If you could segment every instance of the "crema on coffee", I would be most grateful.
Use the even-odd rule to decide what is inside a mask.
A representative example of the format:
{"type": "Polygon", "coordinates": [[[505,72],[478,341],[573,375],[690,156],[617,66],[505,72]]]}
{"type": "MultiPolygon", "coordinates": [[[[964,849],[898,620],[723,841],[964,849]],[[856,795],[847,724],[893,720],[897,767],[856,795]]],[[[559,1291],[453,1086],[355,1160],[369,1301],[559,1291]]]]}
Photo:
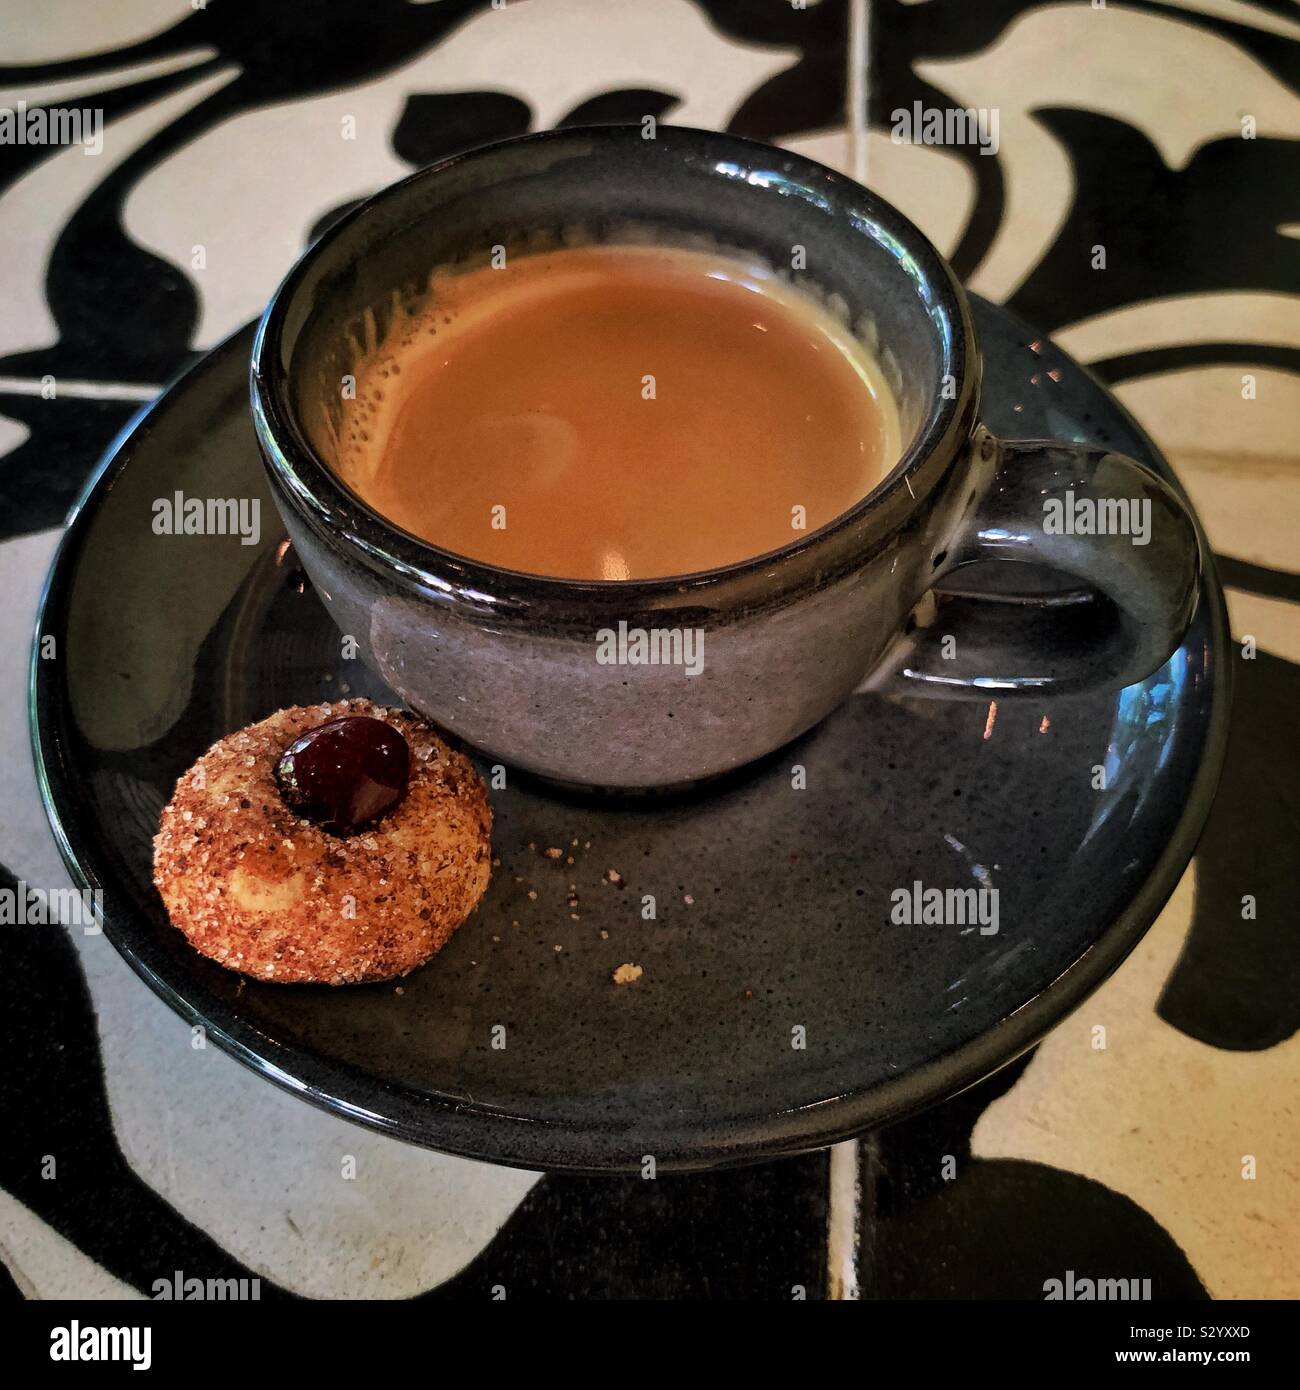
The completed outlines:
{"type": "Polygon", "coordinates": [[[531,574],[575,579],[618,580],[684,575],[725,566],[786,546],[833,520],[865,496],[899,459],[898,414],[874,360],[832,313],[764,267],[710,252],[650,246],[600,245],[511,257],[503,263],[433,276],[424,308],[398,317],[384,340],[368,344],[356,362],[356,399],[345,402],[341,426],[329,430],[330,461],[345,482],[375,510],[417,537],[463,556],[531,574]]]}

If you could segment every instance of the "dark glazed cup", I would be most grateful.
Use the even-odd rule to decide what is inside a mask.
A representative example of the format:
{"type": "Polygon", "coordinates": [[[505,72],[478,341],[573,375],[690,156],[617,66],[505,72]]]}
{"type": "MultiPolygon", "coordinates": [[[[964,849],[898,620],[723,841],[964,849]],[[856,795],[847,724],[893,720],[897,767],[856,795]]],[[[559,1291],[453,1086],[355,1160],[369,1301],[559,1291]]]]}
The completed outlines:
{"type": "Polygon", "coordinates": [[[713,777],[766,754],[813,726],[872,674],[926,693],[1057,691],[1131,683],[1152,674],[1178,646],[1195,604],[1201,566],[1196,526],[1177,494],[1132,459],[1063,442],[999,442],[979,424],[980,358],[964,293],[936,249],[895,209],[843,176],[788,152],[718,134],[676,128],[605,127],[550,132],[483,148],[422,171],[372,198],[311,246],[277,291],[259,327],[251,369],[255,426],[279,509],[300,558],[341,631],[409,705],[496,759],[566,783],[615,788],[667,787],[713,777]],[[656,580],[574,581],[521,574],[443,551],[404,532],[366,506],[313,450],[306,419],[339,411],[350,341],[363,341],[368,314],[382,333],[393,305],[414,303],[435,267],[572,239],[627,239],[726,248],[757,257],[841,307],[852,330],[872,349],[898,402],[905,446],[900,462],[867,497],[834,521],[778,550],[717,570],[656,580]],[[961,565],[989,559],[1031,562],[1058,572],[1094,597],[1086,642],[1016,619],[1033,605],[970,604],[959,632],[918,623],[929,589],[961,565]],[[674,662],[631,665],[640,633],[674,662]],[[700,648],[671,646],[671,634],[704,634],[700,648]]]}

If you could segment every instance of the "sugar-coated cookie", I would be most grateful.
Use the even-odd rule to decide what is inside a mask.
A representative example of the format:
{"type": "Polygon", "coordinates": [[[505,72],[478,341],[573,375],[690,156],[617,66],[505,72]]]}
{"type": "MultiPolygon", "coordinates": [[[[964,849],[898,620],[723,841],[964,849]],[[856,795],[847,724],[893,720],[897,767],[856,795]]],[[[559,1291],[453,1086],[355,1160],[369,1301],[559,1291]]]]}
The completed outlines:
{"type": "Polygon", "coordinates": [[[414,716],[360,699],[287,709],[218,741],[178,782],[154,842],[154,880],[172,921],[196,949],[228,968],[265,981],[335,985],[388,979],[408,973],[437,953],[479,901],[489,880],[491,815],[483,783],[470,761],[414,716]],[[410,749],[409,780],[401,802],[353,833],[341,834],[299,814],[286,802],[276,770],[285,749],[317,726],[353,715],[382,720],[402,735],[410,749]]]}

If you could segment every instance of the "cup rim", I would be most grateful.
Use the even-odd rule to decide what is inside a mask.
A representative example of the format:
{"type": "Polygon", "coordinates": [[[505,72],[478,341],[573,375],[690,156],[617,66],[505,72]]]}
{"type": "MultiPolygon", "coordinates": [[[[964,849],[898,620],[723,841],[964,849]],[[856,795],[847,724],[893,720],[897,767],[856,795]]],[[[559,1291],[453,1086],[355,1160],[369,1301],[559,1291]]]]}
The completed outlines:
{"type": "Polygon", "coordinates": [[[428,588],[472,596],[482,607],[583,599],[644,608],[805,560],[850,536],[862,541],[870,524],[906,491],[917,506],[922,494],[911,485],[929,460],[949,457],[975,424],[980,382],[980,364],[967,297],[950,266],[922,232],[894,206],[849,177],[804,156],[759,141],[701,128],[660,124],[655,141],[643,141],[639,126],[610,124],[549,129],[475,147],[431,164],[379,190],[337,220],[299,256],[274,292],[258,324],[251,359],[250,390],[254,423],[267,467],[318,529],[351,542],[377,571],[398,570],[428,588]],[[462,555],[412,534],[376,510],[350,488],[310,445],[288,396],[289,371],[281,366],[283,334],[307,279],[325,253],[358,228],[376,208],[452,168],[490,157],[512,146],[633,142],[640,151],[691,142],[700,157],[747,161],[749,179],[762,168],[822,189],[818,199],[834,198],[833,212],[910,264],[909,275],[918,286],[928,286],[929,317],[943,324],[942,366],[958,385],[951,398],[936,389],[934,405],[893,468],[853,505],[817,529],[782,546],[721,566],[684,574],[624,579],[568,578],[519,570],[462,555]]]}

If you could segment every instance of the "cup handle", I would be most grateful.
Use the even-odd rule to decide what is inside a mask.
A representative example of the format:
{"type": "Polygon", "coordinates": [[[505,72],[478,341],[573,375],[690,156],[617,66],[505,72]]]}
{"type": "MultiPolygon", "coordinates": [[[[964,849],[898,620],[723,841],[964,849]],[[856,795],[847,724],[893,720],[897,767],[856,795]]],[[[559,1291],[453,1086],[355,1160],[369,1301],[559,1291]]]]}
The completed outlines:
{"type": "Polygon", "coordinates": [[[1186,632],[1198,598],[1203,563],[1197,523],[1179,494],[1153,471],[1129,457],[1093,447],[1055,441],[999,441],[981,427],[972,445],[975,495],[932,574],[934,589],[922,599],[878,674],[864,688],[934,695],[1044,693],[1117,688],[1145,679],[1167,662],[1186,632]],[[1082,588],[1067,594],[1033,597],[964,592],[952,573],[973,561],[1033,562],[1081,581],[1082,588]]]}

